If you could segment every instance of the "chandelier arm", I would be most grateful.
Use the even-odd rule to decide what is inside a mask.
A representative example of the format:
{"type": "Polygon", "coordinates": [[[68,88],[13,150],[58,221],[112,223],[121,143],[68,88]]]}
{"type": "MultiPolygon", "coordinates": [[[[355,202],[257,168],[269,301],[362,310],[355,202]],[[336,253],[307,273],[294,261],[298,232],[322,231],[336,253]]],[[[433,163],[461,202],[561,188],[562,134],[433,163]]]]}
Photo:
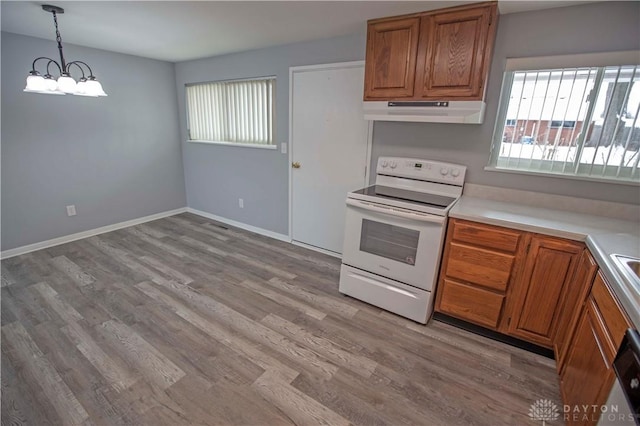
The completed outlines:
{"type": "MultiPolygon", "coordinates": [[[[61,69],[60,65],[54,60],[50,58],[46,57],[39,57],[35,59],[32,64],[32,71],[36,71],[36,67],[35,69],[36,62],[42,59],[45,59],[51,62],[55,62],[59,69],[61,69]]],[[[48,64],[47,65],[48,67],[48,64]]]]}
{"type": "Polygon", "coordinates": [[[60,74],[62,74],[62,70],[59,64],[54,60],[50,59],[46,66],[46,69],[47,75],[50,75],[49,70],[49,65],[52,63],[54,63],[59,70],[60,74]]]}
{"type": "MultiPolygon", "coordinates": [[[[82,71],[82,68],[79,64],[86,66],[89,71],[89,78],[94,77],[93,74],[92,70],[89,65],[82,61],[76,60],[77,61],[73,61],[67,64],[67,73],[70,68],[71,65],[75,65],[79,67],[82,71]]],[[[85,77],[84,72],[83,70],[83,77],[85,77]]]]}
{"type": "Polygon", "coordinates": [[[65,72],[70,75],[70,71],[71,65],[75,65],[78,69],[79,68],[82,74],[82,78],[85,78],[85,73],[82,67],[78,64],[81,61],[74,61],[67,64],[65,72]]]}

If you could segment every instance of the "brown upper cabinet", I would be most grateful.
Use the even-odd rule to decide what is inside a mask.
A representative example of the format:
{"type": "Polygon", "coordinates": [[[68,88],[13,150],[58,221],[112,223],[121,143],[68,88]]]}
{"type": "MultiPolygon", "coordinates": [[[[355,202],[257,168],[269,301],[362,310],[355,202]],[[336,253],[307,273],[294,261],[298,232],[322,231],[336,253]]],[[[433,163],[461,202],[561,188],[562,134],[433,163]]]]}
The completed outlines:
{"type": "Polygon", "coordinates": [[[495,35],[497,16],[497,6],[494,1],[409,15],[372,20],[368,22],[367,46],[366,52],[364,100],[483,100],[495,35]]]}
{"type": "Polygon", "coordinates": [[[413,96],[414,90],[416,57],[419,37],[420,17],[386,20],[369,23],[367,39],[367,54],[365,77],[365,97],[386,98],[400,98],[413,96]]]}

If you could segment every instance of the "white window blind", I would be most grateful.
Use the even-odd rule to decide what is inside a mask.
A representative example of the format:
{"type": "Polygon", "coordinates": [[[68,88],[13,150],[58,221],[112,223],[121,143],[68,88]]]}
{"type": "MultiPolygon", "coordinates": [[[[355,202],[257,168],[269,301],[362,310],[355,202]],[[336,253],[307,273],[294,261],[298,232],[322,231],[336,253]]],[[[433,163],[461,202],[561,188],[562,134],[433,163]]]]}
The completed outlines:
{"type": "Polygon", "coordinates": [[[187,85],[186,90],[189,139],[196,141],[212,141],[248,144],[269,145],[273,144],[273,132],[275,77],[257,79],[203,83],[187,85]]]}
{"type": "Polygon", "coordinates": [[[495,129],[490,162],[490,168],[569,176],[588,179],[640,182],[639,160],[640,156],[640,65],[622,65],[523,70],[513,70],[505,73],[501,103],[495,129]]]}

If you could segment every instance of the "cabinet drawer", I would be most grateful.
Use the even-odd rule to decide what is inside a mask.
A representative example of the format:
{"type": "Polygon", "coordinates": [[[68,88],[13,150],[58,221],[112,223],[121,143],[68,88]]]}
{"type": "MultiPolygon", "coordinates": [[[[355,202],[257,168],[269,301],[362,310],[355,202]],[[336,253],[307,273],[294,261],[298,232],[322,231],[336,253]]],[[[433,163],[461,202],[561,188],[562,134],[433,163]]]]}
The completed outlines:
{"type": "Polygon", "coordinates": [[[516,251],[522,234],[520,232],[503,228],[480,224],[456,220],[454,223],[453,234],[453,240],[463,242],[513,253],[516,251]]]}
{"type": "Polygon", "coordinates": [[[454,278],[500,291],[505,291],[509,281],[514,260],[514,256],[481,248],[460,244],[453,242],[450,246],[445,276],[454,278]]]}
{"type": "Polygon", "coordinates": [[[504,296],[493,292],[470,286],[446,279],[441,282],[439,306],[439,311],[483,326],[495,329],[499,322],[503,304],[504,296]]]}
{"type": "Polygon", "coordinates": [[[597,307],[597,311],[602,319],[608,335],[609,341],[613,348],[617,350],[626,330],[630,326],[614,295],[611,292],[602,275],[602,272],[598,272],[591,291],[591,297],[597,307]]]}

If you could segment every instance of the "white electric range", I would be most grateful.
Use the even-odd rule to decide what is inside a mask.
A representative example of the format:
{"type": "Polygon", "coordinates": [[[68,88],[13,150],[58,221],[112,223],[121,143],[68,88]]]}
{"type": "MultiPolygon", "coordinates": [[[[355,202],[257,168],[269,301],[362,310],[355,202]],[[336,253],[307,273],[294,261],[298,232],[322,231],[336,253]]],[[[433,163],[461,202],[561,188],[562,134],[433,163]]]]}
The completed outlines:
{"type": "Polygon", "coordinates": [[[407,158],[379,157],[375,185],[348,193],[345,232],[339,290],[343,293],[421,323],[426,323],[433,309],[433,291],[437,277],[444,237],[448,212],[462,194],[466,167],[449,163],[407,158]]]}

